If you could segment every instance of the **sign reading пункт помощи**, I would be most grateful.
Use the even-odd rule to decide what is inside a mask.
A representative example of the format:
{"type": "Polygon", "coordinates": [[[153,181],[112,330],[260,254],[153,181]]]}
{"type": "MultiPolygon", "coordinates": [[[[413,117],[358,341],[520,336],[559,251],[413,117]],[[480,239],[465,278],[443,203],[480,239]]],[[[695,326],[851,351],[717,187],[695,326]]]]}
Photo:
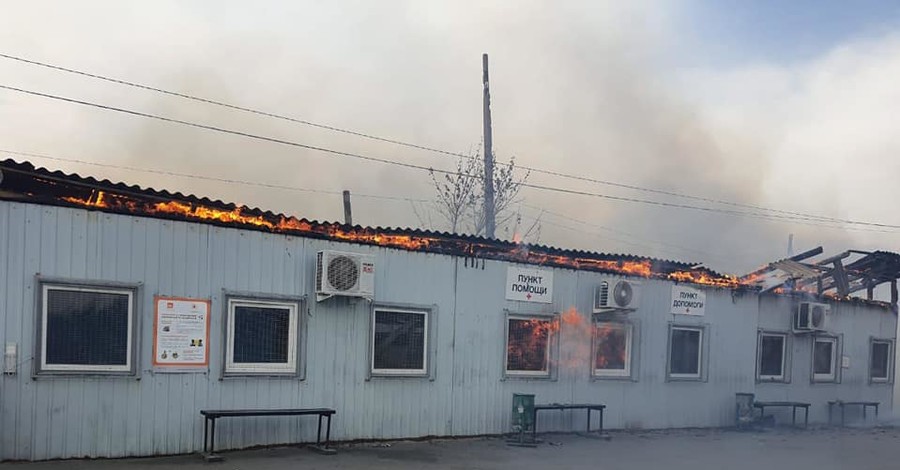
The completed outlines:
{"type": "Polygon", "coordinates": [[[672,294],[670,308],[672,314],[691,315],[703,316],[705,312],[706,294],[701,290],[689,287],[676,285],[672,287],[672,294]]]}
{"type": "Polygon", "coordinates": [[[506,296],[506,300],[514,300],[530,302],[552,303],[553,278],[553,272],[549,270],[545,270],[528,268],[521,268],[509,266],[507,271],[506,296]]]}

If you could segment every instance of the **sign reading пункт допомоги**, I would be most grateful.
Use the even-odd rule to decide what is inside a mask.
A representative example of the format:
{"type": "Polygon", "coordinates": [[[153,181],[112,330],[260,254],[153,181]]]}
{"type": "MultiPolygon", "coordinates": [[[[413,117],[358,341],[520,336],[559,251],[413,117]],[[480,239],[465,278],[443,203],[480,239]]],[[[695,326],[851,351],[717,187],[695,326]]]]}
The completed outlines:
{"type": "Polygon", "coordinates": [[[552,303],[553,277],[553,271],[547,270],[514,267],[510,266],[507,271],[506,296],[506,300],[513,300],[531,302],[548,303],[552,303]]]}
{"type": "Polygon", "coordinates": [[[692,315],[703,316],[705,312],[706,294],[701,290],[685,286],[676,285],[672,287],[672,294],[670,308],[671,314],[692,315]]]}

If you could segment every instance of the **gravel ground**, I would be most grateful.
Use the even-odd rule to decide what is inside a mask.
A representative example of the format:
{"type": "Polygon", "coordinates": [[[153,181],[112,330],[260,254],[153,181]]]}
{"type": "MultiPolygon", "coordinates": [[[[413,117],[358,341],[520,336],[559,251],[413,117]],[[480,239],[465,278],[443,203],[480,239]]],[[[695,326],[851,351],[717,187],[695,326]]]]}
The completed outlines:
{"type": "Polygon", "coordinates": [[[198,468],[232,470],[327,469],[490,469],[513,468],[517,470],[590,468],[595,469],[699,470],[704,469],[815,469],[820,470],[843,469],[897,469],[900,455],[900,427],[853,429],[768,430],[763,432],[740,432],[728,430],[684,430],[610,433],[610,440],[571,434],[542,436],[542,443],[534,448],[511,447],[501,438],[445,439],[338,445],[337,455],[325,456],[295,446],[221,453],[225,462],[208,464],[198,455],[151,458],[104,460],[76,460],[30,463],[0,463],[2,470],[156,470],[166,468],[198,468]]]}

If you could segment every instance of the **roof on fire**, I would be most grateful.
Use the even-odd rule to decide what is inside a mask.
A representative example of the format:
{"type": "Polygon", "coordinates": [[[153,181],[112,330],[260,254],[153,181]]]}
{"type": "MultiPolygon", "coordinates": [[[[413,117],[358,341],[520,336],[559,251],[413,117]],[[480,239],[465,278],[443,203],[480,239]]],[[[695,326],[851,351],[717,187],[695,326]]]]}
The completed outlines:
{"type": "Polygon", "coordinates": [[[625,254],[614,254],[567,249],[543,245],[526,245],[513,242],[476,236],[407,228],[347,226],[339,223],[312,221],[189,194],[149,188],[37,167],[30,163],[8,159],[0,163],[0,199],[47,205],[85,208],[107,212],[190,222],[379,246],[476,258],[501,260],[531,264],[650,277],[664,277],[678,272],[684,277],[676,280],[691,282],[685,273],[693,273],[708,279],[720,280],[721,287],[737,287],[733,277],[722,275],[697,264],[625,254]],[[197,208],[210,211],[240,214],[239,218],[197,217],[197,208]],[[641,264],[648,272],[627,272],[627,264],[641,264]],[[154,209],[164,204],[175,204],[178,210],[164,211],[154,209]]]}

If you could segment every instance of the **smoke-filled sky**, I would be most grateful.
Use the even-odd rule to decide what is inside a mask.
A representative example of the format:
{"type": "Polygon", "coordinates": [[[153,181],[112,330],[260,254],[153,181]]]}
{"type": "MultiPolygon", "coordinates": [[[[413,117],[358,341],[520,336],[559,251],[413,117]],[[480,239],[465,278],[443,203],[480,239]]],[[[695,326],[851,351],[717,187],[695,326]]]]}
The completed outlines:
{"type": "MultiPolygon", "coordinates": [[[[900,86],[900,10],[873,2],[678,1],[664,2],[412,1],[258,2],[4,2],[0,25],[0,52],[380,136],[466,154],[481,142],[481,53],[490,53],[495,154],[533,167],[661,190],[844,219],[899,225],[897,176],[900,172],[900,86]]],[[[446,227],[420,203],[361,197],[368,194],[427,200],[434,195],[428,173],[143,119],[0,90],[0,149],[46,154],[56,157],[330,191],[352,190],[355,222],[365,225],[446,227]]],[[[541,231],[528,239],[545,244],[608,252],[624,252],[700,262],[722,271],[743,272],[785,254],[788,234],[794,233],[796,251],[824,244],[828,253],[850,248],[900,250],[898,231],[768,220],[525,189],[519,206],[526,229],[539,216],[541,231]]],[[[456,168],[454,158],[248,114],[0,59],[0,83],[345,151],[448,169],[456,168]]],[[[319,220],[342,218],[340,196],[231,184],[29,157],[37,165],[154,187],[197,194],[319,220]]],[[[737,210],[750,210],[532,173],[528,182],[616,196],[737,210]]],[[[0,158],[27,159],[0,151],[0,158]]]]}

